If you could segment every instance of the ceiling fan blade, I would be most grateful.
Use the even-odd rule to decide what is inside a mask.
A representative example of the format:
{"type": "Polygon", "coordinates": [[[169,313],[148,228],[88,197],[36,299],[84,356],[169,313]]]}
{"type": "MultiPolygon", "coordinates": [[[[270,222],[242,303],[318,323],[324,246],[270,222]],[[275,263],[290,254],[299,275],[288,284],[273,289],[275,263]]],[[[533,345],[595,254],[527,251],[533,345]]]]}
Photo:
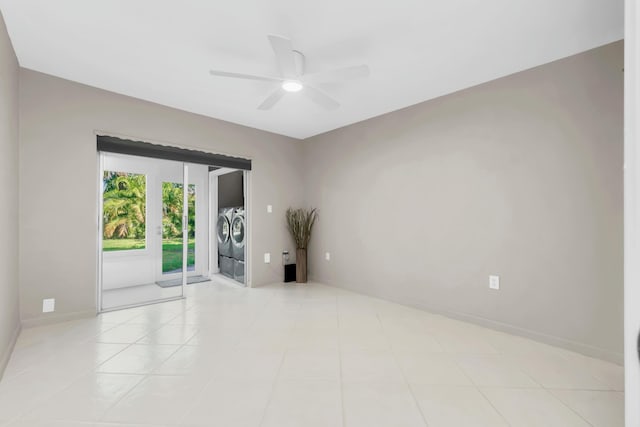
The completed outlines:
{"type": "Polygon", "coordinates": [[[276,77],[265,76],[261,76],[241,73],[229,72],[214,70],[210,70],[210,74],[214,76],[237,78],[251,80],[265,81],[272,82],[282,82],[286,80],[276,77]]]}
{"type": "Polygon", "coordinates": [[[329,83],[338,82],[361,78],[366,77],[370,75],[370,68],[366,65],[360,65],[358,66],[352,66],[305,75],[304,80],[315,84],[320,83],[329,83]]]}
{"type": "Polygon", "coordinates": [[[278,88],[265,99],[258,107],[259,110],[268,110],[272,108],[276,103],[280,101],[285,94],[285,92],[282,88],[278,88]]]}
{"type": "Polygon", "coordinates": [[[298,77],[295,61],[293,48],[291,40],[288,39],[281,36],[273,35],[268,35],[269,40],[276,57],[277,63],[283,77],[293,79],[298,77]]]}
{"type": "Polygon", "coordinates": [[[340,106],[339,102],[332,98],[328,95],[322,91],[318,89],[311,86],[305,85],[303,91],[312,101],[328,110],[335,110],[340,106]]]}

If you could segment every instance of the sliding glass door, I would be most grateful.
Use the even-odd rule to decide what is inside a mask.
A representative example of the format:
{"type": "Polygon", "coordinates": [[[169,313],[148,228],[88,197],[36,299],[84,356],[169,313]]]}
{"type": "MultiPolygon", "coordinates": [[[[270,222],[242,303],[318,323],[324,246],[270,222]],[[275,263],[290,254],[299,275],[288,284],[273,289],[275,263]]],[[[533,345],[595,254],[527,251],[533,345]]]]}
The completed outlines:
{"type": "Polygon", "coordinates": [[[196,235],[195,207],[197,202],[195,185],[188,185],[189,166],[181,162],[107,153],[101,153],[102,192],[101,196],[100,253],[101,270],[100,285],[100,311],[143,304],[182,297],[189,271],[195,271],[197,256],[195,249],[196,235]]]}

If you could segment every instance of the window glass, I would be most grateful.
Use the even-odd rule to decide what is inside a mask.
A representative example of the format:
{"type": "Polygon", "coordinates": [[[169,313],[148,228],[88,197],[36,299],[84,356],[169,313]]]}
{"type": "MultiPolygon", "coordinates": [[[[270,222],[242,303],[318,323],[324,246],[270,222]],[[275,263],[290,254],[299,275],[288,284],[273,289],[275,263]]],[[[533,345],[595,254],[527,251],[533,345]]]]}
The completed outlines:
{"type": "Polygon", "coordinates": [[[103,177],[103,251],[141,250],[146,248],[146,176],[142,174],[137,174],[113,171],[105,171],[103,177]]]}

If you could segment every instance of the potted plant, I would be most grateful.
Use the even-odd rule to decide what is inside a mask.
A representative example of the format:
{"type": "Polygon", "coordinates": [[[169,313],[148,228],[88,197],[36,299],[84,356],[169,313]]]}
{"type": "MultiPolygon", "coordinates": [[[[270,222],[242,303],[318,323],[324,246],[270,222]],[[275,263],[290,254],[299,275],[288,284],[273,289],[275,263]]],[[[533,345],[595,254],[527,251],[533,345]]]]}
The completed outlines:
{"type": "Polygon", "coordinates": [[[307,283],[307,250],[311,235],[313,226],[318,216],[316,208],[304,209],[297,209],[287,208],[286,215],[288,229],[296,245],[296,283],[307,283]]]}

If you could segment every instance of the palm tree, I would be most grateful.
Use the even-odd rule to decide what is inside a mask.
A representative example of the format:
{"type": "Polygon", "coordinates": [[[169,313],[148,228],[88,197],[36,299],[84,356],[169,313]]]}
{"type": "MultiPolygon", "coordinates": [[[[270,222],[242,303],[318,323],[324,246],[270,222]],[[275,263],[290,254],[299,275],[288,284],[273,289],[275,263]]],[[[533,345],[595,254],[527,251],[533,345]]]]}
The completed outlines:
{"type": "MultiPolygon", "coordinates": [[[[164,238],[174,238],[182,236],[182,215],[183,193],[183,185],[177,183],[163,182],[162,187],[163,213],[163,234],[164,238]]],[[[189,185],[187,197],[188,203],[188,237],[195,237],[195,185],[189,185]]]]}
{"type": "Polygon", "coordinates": [[[181,236],[182,218],[182,189],[180,184],[166,182],[162,182],[162,189],[163,215],[162,221],[163,229],[163,238],[173,238],[181,236]]]}
{"type": "Polygon", "coordinates": [[[116,238],[120,239],[127,238],[141,239],[145,237],[146,199],[146,175],[109,171],[105,171],[103,181],[103,224],[104,238],[109,239],[116,238]]]}

